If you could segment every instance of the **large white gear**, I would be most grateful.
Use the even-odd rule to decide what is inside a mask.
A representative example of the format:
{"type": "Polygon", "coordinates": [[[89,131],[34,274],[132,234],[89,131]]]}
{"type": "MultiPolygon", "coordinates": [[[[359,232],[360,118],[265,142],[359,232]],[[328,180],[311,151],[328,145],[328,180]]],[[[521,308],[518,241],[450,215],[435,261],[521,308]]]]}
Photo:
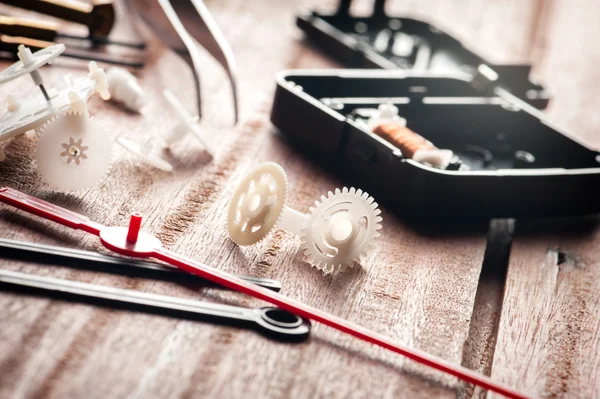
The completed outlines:
{"type": "Polygon", "coordinates": [[[62,189],[71,190],[80,190],[99,183],[109,171],[112,159],[112,145],[110,137],[102,127],[91,117],[77,113],[67,113],[51,119],[39,129],[39,138],[36,153],[36,159],[40,172],[47,182],[62,189]]]}
{"type": "Polygon", "coordinates": [[[228,214],[228,228],[231,239],[236,243],[243,246],[254,244],[265,238],[278,222],[284,206],[287,190],[287,178],[283,169],[276,163],[267,162],[261,164],[248,174],[244,178],[237,187],[230,202],[228,214]]]}
{"type": "Polygon", "coordinates": [[[315,207],[311,208],[307,223],[301,236],[303,250],[310,263],[327,274],[331,273],[344,266],[352,266],[354,261],[365,257],[372,248],[374,238],[378,237],[382,219],[377,204],[369,194],[359,189],[349,188],[343,188],[343,190],[336,189],[335,193],[329,192],[327,197],[322,196],[320,201],[315,201],[315,207]]]}

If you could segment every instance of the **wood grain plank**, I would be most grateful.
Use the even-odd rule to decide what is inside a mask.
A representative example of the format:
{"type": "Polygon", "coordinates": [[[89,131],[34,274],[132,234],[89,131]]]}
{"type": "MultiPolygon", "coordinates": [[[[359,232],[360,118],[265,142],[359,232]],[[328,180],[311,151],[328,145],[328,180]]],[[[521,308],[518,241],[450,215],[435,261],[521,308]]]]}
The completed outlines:
{"type": "MultiPolygon", "coordinates": [[[[535,222],[518,221],[510,259],[498,338],[492,372],[493,376],[523,387],[533,395],[541,397],[600,397],[600,334],[600,303],[598,295],[600,288],[600,260],[598,217],[571,220],[554,220],[535,222]]],[[[582,1],[554,1],[544,5],[545,20],[534,51],[537,61],[536,71],[555,94],[548,111],[550,121],[589,145],[600,148],[598,109],[600,102],[596,87],[600,81],[596,66],[600,58],[597,42],[600,32],[594,18],[600,11],[598,3],[582,1]]]]}
{"type": "MultiPolygon", "coordinates": [[[[248,2],[240,0],[227,2],[206,1],[234,50],[239,65],[242,123],[233,129],[229,90],[223,74],[215,62],[204,54],[203,82],[204,116],[201,125],[212,146],[219,151],[209,164],[200,155],[199,146],[190,138],[173,149],[169,156],[176,169],[171,175],[137,165],[125,151],[117,149],[115,168],[98,188],[75,194],[57,194],[41,181],[30,158],[36,141],[31,135],[14,139],[7,147],[8,162],[0,164],[0,184],[7,184],[73,209],[108,224],[125,224],[131,211],[140,210],[146,215],[145,229],[158,233],[169,248],[231,272],[252,274],[282,280],[285,294],[352,320],[454,362],[461,363],[485,245],[485,228],[452,234],[422,235],[384,210],[384,231],[375,253],[360,267],[325,278],[305,263],[299,252],[299,239],[280,231],[253,248],[238,248],[227,239],[225,210],[234,186],[247,170],[261,161],[276,161],[286,169],[290,183],[290,204],[305,212],[318,196],[339,185],[339,181],[300,156],[276,134],[267,119],[277,71],[286,68],[330,68],[336,64],[304,44],[293,22],[297,8],[314,7],[317,2],[248,2]]],[[[456,381],[322,326],[315,326],[310,341],[299,345],[275,343],[249,331],[186,321],[0,293],[0,397],[22,396],[27,397],[349,397],[454,397],[459,386],[456,381]]],[[[194,93],[189,84],[192,75],[181,61],[151,37],[151,60],[139,77],[152,102],[143,117],[124,112],[116,105],[93,100],[93,114],[111,133],[140,138],[163,133],[176,123],[160,93],[168,86],[192,109],[194,93]]],[[[259,307],[259,302],[237,294],[4,260],[3,268],[173,295],[259,307]]],[[[0,236],[104,251],[96,240],[2,207],[0,211],[0,236]]],[[[495,37],[478,35],[481,21],[473,0],[468,18],[444,1],[410,4],[406,9],[418,11],[437,21],[456,20],[476,46],[516,46],[495,37]]],[[[48,81],[59,78],[65,71],[81,71],[74,62],[62,61],[44,71],[48,81]]],[[[17,82],[0,87],[2,94],[19,87],[17,82]]],[[[496,13],[488,13],[485,18],[491,25],[496,19],[496,13]]]]}

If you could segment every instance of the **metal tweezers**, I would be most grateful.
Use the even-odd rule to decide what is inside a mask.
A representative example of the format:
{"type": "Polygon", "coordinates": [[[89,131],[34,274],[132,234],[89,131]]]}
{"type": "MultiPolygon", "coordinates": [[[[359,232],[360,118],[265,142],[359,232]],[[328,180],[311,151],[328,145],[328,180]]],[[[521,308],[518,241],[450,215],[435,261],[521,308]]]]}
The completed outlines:
{"type": "Polygon", "coordinates": [[[161,40],[183,58],[192,70],[195,80],[198,116],[201,116],[201,96],[200,83],[201,61],[198,49],[198,44],[205,48],[213,58],[217,60],[227,73],[230,83],[234,108],[235,120],[236,124],[238,120],[238,100],[236,78],[236,67],[233,53],[223,34],[212,17],[202,0],[157,0],[153,1],[139,0],[127,0],[130,11],[138,15],[161,40]]]}

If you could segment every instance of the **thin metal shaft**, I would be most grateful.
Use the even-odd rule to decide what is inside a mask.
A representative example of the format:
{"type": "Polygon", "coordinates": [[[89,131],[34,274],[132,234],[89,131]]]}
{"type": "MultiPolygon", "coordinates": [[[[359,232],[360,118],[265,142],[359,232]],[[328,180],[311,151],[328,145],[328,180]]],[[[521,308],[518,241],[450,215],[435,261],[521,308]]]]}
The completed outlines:
{"type": "Polygon", "coordinates": [[[43,96],[45,97],[46,101],[50,102],[51,99],[50,98],[43,84],[40,84],[39,87],[42,92],[43,96]]]}
{"type": "MultiPolygon", "coordinates": [[[[12,259],[38,263],[42,262],[46,265],[54,265],[78,269],[90,270],[134,277],[194,285],[213,288],[224,288],[205,279],[184,272],[174,267],[166,266],[158,263],[115,257],[87,251],[28,242],[4,239],[0,238],[0,264],[2,259],[12,259]]],[[[239,276],[240,278],[274,291],[280,291],[282,286],[280,281],[252,276],[239,276]]]]}
{"type": "Polygon", "coordinates": [[[93,44],[107,45],[123,47],[135,49],[139,50],[143,50],[146,48],[146,44],[142,42],[143,43],[130,42],[113,40],[106,37],[96,36],[91,36],[87,37],[60,33],[58,37],[70,40],[83,40],[91,42],[93,44]]]}
{"type": "Polygon", "coordinates": [[[133,68],[139,69],[143,68],[144,64],[143,62],[135,61],[128,61],[120,60],[95,54],[86,54],[68,53],[66,52],[62,55],[72,58],[86,60],[92,60],[109,64],[118,65],[133,68]]]}

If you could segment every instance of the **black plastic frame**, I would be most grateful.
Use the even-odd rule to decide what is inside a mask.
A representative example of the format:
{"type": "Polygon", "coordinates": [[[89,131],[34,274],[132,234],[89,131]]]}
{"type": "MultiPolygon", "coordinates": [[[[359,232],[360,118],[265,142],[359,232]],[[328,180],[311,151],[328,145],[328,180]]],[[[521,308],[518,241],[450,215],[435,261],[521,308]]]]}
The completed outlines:
{"type": "Polygon", "coordinates": [[[599,154],[548,124],[543,113],[503,90],[494,91],[495,95],[483,94],[470,76],[465,74],[461,77],[425,74],[407,71],[342,70],[282,71],[277,77],[277,86],[270,120],[294,146],[335,171],[351,185],[362,188],[401,215],[419,218],[451,218],[470,219],[504,217],[547,217],[580,215],[600,212],[600,173],[599,154]],[[479,146],[495,152],[498,161],[466,171],[452,171],[435,169],[403,157],[400,150],[374,134],[353,119],[351,107],[338,111],[328,107],[319,99],[346,96],[368,99],[372,97],[402,97],[407,100],[396,104],[408,122],[408,126],[441,148],[449,148],[458,153],[472,140],[479,146]],[[512,157],[519,149],[535,154],[536,161],[528,165],[512,157]]]}
{"type": "Polygon", "coordinates": [[[550,96],[543,86],[530,80],[531,65],[508,65],[491,63],[471,50],[464,44],[435,26],[423,21],[411,18],[389,16],[384,12],[385,0],[375,0],[372,15],[364,17],[351,16],[349,12],[351,0],[341,0],[337,11],[332,14],[322,14],[315,11],[297,16],[296,22],[298,27],[305,32],[306,36],[326,53],[339,61],[345,66],[351,68],[413,69],[422,72],[431,72],[451,74],[469,73],[475,75],[480,65],[486,65],[498,75],[497,84],[538,109],[544,109],[548,104],[550,96]],[[414,41],[413,51],[405,55],[397,55],[392,52],[392,46],[387,46],[386,50],[378,49],[375,43],[377,38],[382,32],[405,35],[414,41]],[[363,27],[364,31],[357,32],[357,26],[363,27]]]}

